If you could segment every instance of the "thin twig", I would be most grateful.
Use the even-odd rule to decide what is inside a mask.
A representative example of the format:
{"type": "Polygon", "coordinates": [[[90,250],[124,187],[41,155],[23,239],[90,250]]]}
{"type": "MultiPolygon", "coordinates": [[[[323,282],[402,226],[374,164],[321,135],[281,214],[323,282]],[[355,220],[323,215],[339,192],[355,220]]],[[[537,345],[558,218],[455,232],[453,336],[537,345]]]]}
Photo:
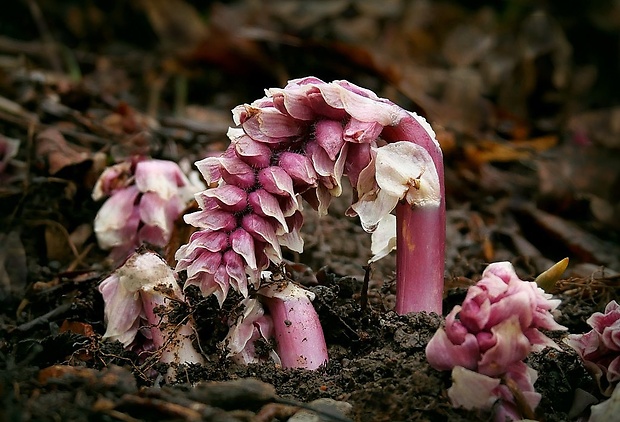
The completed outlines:
{"type": "Polygon", "coordinates": [[[61,305],[47,313],[40,316],[26,323],[20,325],[15,328],[18,331],[24,332],[29,330],[35,326],[41,324],[48,323],[50,319],[60,316],[72,308],[72,303],[68,302],[61,305]]]}

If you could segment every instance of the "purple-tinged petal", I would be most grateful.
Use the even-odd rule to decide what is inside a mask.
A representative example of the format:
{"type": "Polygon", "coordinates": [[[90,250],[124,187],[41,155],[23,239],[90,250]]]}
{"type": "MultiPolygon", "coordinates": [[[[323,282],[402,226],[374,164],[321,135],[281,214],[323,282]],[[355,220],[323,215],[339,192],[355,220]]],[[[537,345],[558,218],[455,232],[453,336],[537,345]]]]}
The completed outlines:
{"type": "Polygon", "coordinates": [[[302,184],[305,188],[306,185],[312,186],[316,184],[317,176],[311,161],[306,155],[289,152],[283,152],[279,158],[279,166],[285,170],[290,176],[294,183],[302,184]]]}
{"type": "Polygon", "coordinates": [[[103,297],[105,305],[104,310],[104,315],[106,323],[106,331],[102,339],[108,339],[112,341],[118,340],[126,347],[132,343],[136,336],[140,325],[141,303],[133,293],[128,291],[121,282],[118,274],[114,273],[102,282],[98,288],[103,297]]]}
{"type": "Polygon", "coordinates": [[[493,378],[456,365],[452,371],[452,378],[453,384],[448,390],[448,395],[454,407],[461,407],[469,410],[474,409],[489,410],[498,399],[496,390],[501,381],[499,378],[493,378]]]}
{"type": "Polygon", "coordinates": [[[288,229],[289,227],[289,232],[278,236],[279,242],[282,246],[285,246],[291,250],[299,253],[303,252],[303,248],[304,244],[303,240],[300,234],[300,229],[303,223],[303,216],[301,212],[297,211],[294,214],[286,218],[288,229]]]}
{"type": "Polygon", "coordinates": [[[179,193],[179,187],[190,185],[189,181],[180,168],[175,162],[162,160],[153,160],[140,161],[136,164],[135,175],[135,179],[136,185],[141,192],[155,192],[166,201],[179,193]]]}
{"type": "Polygon", "coordinates": [[[315,123],[315,137],[317,142],[327,154],[332,161],[334,161],[345,143],[343,136],[343,127],[340,121],[328,120],[320,120],[315,123]]]}
{"type": "Polygon", "coordinates": [[[217,286],[217,287],[213,293],[216,297],[219,305],[221,308],[227,296],[230,287],[230,282],[229,284],[230,277],[227,271],[225,264],[221,264],[218,268],[214,275],[214,280],[217,286]]]}
{"type": "Polygon", "coordinates": [[[517,361],[523,360],[527,356],[531,350],[531,346],[529,341],[522,331],[517,316],[514,316],[509,319],[503,321],[492,328],[491,331],[496,341],[495,345],[484,353],[478,364],[478,371],[483,374],[491,376],[498,376],[504,373],[509,365],[517,361]]]}
{"type": "Polygon", "coordinates": [[[469,288],[467,292],[466,298],[463,302],[460,317],[462,323],[471,331],[475,333],[478,332],[489,325],[488,323],[491,311],[491,304],[487,296],[485,291],[481,289],[477,284],[469,288]]]}
{"type": "Polygon", "coordinates": [[[233,230],[237,226],[237,222],[235,216],[228,212],[218,210],[206,211],[198,211],[185,215],[184,218],[185,222],[196,227],[212,231],[216,231],[220,230],[227,231],[233,230]]]}
{"type": "Polygon", "coordinates": [[[374,160],[376,153],[369,144],[358,144],[346,143],[345,145],[348,149],[344,171],[350,182],[351,186],[356,187],[359,185],[359,181],[360,173],[366,169],[370,168],[372,171],[372,176],[373,184],[376,182],[374,181],[375,165],[374,160]]]}
{"type": "Polygon", "coordinates": [[[150,191],[141,196],[139,205],[140,219],[146,226],[157,227],[161,232],[161,236],[149,236],[149,243],[159,246],[164,246],[170,238],[174,222],[184,209],[184,205],[179,199],[174,197],[166,200],[154,192],[150,191]]]}
{"type": "Polygon", "coordinates": [[[470,333],[460,320],[456,319],[456,317],[461,311],[461,306],[457,305],[446,315],[445,328],[446,334],[451,342],[458,345],[462,344],[470,333]]]}
{"type": "Polygon", "coordinates": [[[239,254],[232,250],[228,250],[223,254],[223,259],[227,274],[232,278],[229,281],[233,288],[240,293],[243,297],[247,297],[248,293],[247,277],[243,260],[239,254]]]}
{"type": "Polygon", "coordinates": [[[279,143],[288,138],[301,135],[304,129],[300,121],[294,119],[282,113],[274,108],[256,108],[249,105],[245,106],[248,117],[242,124],[243,129],[249,136],[258,141],[268,143],[279,143]]]}
{"type": "Polygon", "coordinates": [[[256,239],[262,242],[268,243],[273,249],[274,257],[270,256],[271,260],[277,263],[281,262],[282,256],[279,243],[273,225],[266,219],[257,215],[257,214],[246,214],[242,219],[241,226],[256,239]]]}
{"type": "Polygon", "coordinates": [[[533,352],[541,352],[544,348],[549,347],[553,348],[557,350],[562,350],[552,339],[548,337],[536,328],[528,328],[523,330],[525,335],[531,343],[533,352]]]}
{"type": "Polygon", "coordinates": [[[217,182],[221,179],[221,170],[220,157],[208,157],[198,161],[194,163],[195,165],[204,178],[208,186],[217,182]]]}
{"type": "Polygon", "coordinates": [[[237,253],[242,256],[247,264],[251,269],[256,270],[257,268],[256,255],[254,241],[252,235],[242,228],[239,228],[230,234],[230,240],[232,249],[237,253]]]}
{"type": "Polygon", "coordinates": [[[222,260],[222,253],[216,252],[203,251],[196,259],[187,266],[188,277],[191,277],[196,274],[200,272],[207,272],[214,275],[216,271],[220,265],[222,260]]]}
{"type": "Polygon", "coordinates": [[[134,206],[139,193],[137,186],[130,186],[116,192],[102,205],[95,218],[94,223],[94,230],[97,236],[98,243],[102,249],[108,249],[130,243],[132,243],[136,235],[140,218],[138,208],[134,206]]]}
{"type": "Polygon", "coordinates": [[[258,180],[263,189],[270,193],[281,196],[288,196],[295,201],[298,206],[296,199],[296,193],[293,186],[293,181],[290,176],[285,170],[278,166],[271,166],[259,171],[258,176],[258,180]]]}
{"type": "Polygon", "coordinates": [[[132,163],[129,161],[125,161],[106,168],[99,177],[92,192],[92,198],[96,201],[117,191],[126,188],[129,184],[133,182],[132,173],[132,163]]]}
{"type": "Polygon", "coordinates": [[[306,95],[306,90],[298,89],[286,89],[273,89],[269,90],[272,95],[274,107],[283,114],[287,114],[296,120],[309,121],[314,120],[316,116],[306,95]]]}
{"type": "Polygon", "coordinates": [[[613,300],[606,305],[605,313],[597,312],[591,315],[586,322],[593,328],[598,332],[602,333],[605,328],[610,326],[620,319],[620,310],[619,306],[615,300],[613,300]]]}
{"type": "Polygon", "coordinates": [[[234,185],[225,184],[214,188],[206,190],[197,195],[215,199],[219,207],[224,211],[235,213],[244,210],[247,206],[247,195],[246,191],[234,185]]]}
{"type": "Polygon", "coordinates": [[[471,334],[466,334],[464,341],[460,344],[455,344],[451,342],[443,328],[440,327],[428,343],[425,351],[428,362],[434,368],[438,370],[449,370],[457,366],[459,366],[471,369],[476,369],[479,356],[478,343],[475,336],[471,334]]]}
{"type": "Polygon", "coordinates": [[[276,234],[280,234],[288,232],[288,229],[285,218],[277,198],[265,190],[263,189],[259,189],[252,192],[248,196],[248,202],[255,213],[261,216],[274,218],[279,224],[276,230],[276,234]]]}
{"type": "Polygon", "coordinates": [[[402,116],[400,107],[386,100],[380,100],[375,94],[349,83],[350,84],[339,84],[338,81],[330,84],[317,85],[326,103],[330,106],[334,108],[344,109],[349,115],[358,120],[364,122],[376,122],[384,126],[397,126],[402,116]],[[368,96],[359,95],[362,92],[368,96]]]}
{"type": "Polygon", "coordinates": [[[370,143],[376,140],[383,130],[383,126],[377,122],[373,121],[369,122],[363,122],[353,118],[351,118],[345,127],[343,136],[345,141],[356,143],[370,143]]]}
{"type": "MultiPolygon", "coordinates": [[[[255,168],[261,168],[268,167],[270,164],[272,152],[270,148],[264,143],[256,141],[249,136],[244,134],[244,135],[235,138],[233,144],[236,152],[240,159],[255,168]]],[[[234,129],[230,129],[229,132],[234,129]]]]}
{"type": "Polygon", "coordinates": [[[235,185],[243,189],[251,188],[256,182],[256,177],[254,169],[246,163],[241,160],[236,154],[233,149],[230,153],[223,155],[220,159],[220,167],[221,177],[228,185],[235,185]]]}

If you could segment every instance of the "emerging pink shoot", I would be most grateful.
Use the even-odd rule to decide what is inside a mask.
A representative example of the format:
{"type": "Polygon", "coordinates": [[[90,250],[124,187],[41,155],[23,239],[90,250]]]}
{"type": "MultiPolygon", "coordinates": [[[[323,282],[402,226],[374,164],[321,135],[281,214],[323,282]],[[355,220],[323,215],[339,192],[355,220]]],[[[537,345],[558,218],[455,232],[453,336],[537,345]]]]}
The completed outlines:
{"type": "Polygon", "coordinates": [[[503,421],[506,416],[512,420],[522,419],[518,408],[528,408],[533,411],[540,399],[533,386],[537,373],[521,361],[532,351],[538,351],[546,347],[560,348],[539,330],[562,330],[566,328],[556,323],[551,312],[558,306],[560,300],[554,300],[533,282],[526,282],[519,279],[510,262],[491,263],[485,270],[480,281],[469,289],[462,306],[456,306],[446,318],[445,328],[440,328],[427,345],[426,353],[429,364],[439,370],[452,370],[454,384],[448,391],[452,404],[470,409],[474,408],[489,410],[495,404],[496,420],[503,421]],[[518,403],[512,392],[520,389],[525,403],[518,403]]]}
{"type": "Polygon", "coordinates": [[[139,246],[146,242],[154,246],[163,247],[169,242],[174,222],[185,208],[188,201],[192,199],[194,193],[204,188],[201,184],[191,183],[176,163],[169,161],[142,158],[120,163],[107,168],[98,179],[92,194],[93,199],[97,200],[109,196],[99,211],[94,222],[94,229],[101,249],[111,249],[111,257],[115,260],[123,260],[139,246]]]}
{"type": "Polygon", "coordinates": [[[194,336],[193,322],[189,317],[178,322],[171,319],[170,315],[175,310],[174,303],[184,303],[184,295],[178,284],[174,271],[156,254],[151,252],[140,253],[136,251],[127,261],[100,284],[99,288],[104,300],[104,311],[107,328],[103,338],[112,341],[119,340],[125,347],[142,352],[151,351],[159,356],[159,362],[172,364],[167,378],[170,382],[176,378],[175,367],[180,364],[203,363],[202,357],[194,348],[191,341],[194,336]],[[138,341],[138,333],[142,333],[142,342],[138,341]]]}
{"type": "Polygon", "coordinates": [[[570,334],[566,341],[579,355],[596,380],[602,393],[607,396],[611,395],[620,380],[620,304],[613,300],[606,305],[604,313],[596,312],[588,318],[587,322],[593,329],[585,334],[570,334]]]}
{"type": "Polygon", "coordinates": [[[323,332],[318,316],[311,302],[314,298],[314,294],[287,281],[283,281],[265,285],[259,291],[268,309],[272,320],[279,358],[284,368],[293,368],[316,369],[328,361],[327,347],[324,339],[323,332]]]}

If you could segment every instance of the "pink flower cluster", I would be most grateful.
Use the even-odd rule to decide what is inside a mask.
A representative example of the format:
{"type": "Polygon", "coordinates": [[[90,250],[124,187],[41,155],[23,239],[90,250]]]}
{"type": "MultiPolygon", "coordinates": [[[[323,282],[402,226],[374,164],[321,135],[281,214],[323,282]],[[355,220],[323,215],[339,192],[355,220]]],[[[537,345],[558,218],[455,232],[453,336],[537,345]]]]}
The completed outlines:
{"type": "Polygon", "coordinates": [[[536,379],[536,372],[521,361],[531,352],[547,347],[560,348],[539,330],[561,330],[566,329],[553,320],[552,312],[561,301],[554,300],[534,283],[520,280],[509,262],[491,263],[483,272],[481,280],[469,289],[462,306],[456,306],[446,317],[445,329],[439,329],[427,346],[426,353],[429,363],[438,370],[453,370],[453,385],[448,391],[453,405],[468,408],[490,409],[496,404],[496,420],[504,421],[506,417],[516,420],[522,418],[511,389],[515,387],[520,390],[526,403],[517,403],[521,406],[525,405],[534,410],[540,399],[540,395],[534,391],[533,385],[536,379]]]}
{"type": "Polygon", "coordinates": [[[282,260],[281,245],[299,253],[304,249],[299,230],[303,224],[301,197],[321,214],[325,214],[332,198],[341,194],[341,178],[345,174],[359,195],[348,213],[360,217],[365,228],[372,231],[384,217],[390,214],[400,199],[427,201],[415,195],[418,190],[431,193],[433,205],[438,206],[439,178],[431,157],[420,144],[431,144],[438,149],[432,130],[424,120],[367,90],[345,81],[326,83],[316,78],[309,77],[291,81],[284,89],[268,89],[267,96],[252,103],[236,107],[233,111],[234,121],[240,127],[229,130],[230,145],[222,155],[201,160],[195,164],[211,187],[195,196],[201,210],[185,216],[185,221],[199,229],[177,253],[177,271],[187,270],[187,285],[197,285],[205,296],[215,294],[221,304],[231,287],[246,297],[249,283],[258,288],[261,271],[267,269],[270,262],[277,264],[282,260]],[[381,147],[390,142],[411,144],[384,154],[408,170],[393,173],[391,166],[377,160],[381,147]],[[385,168],[386,175],[382,178],[375,176],[379,168],[385,168]],[[416,161],[407,168],[410,160],[416,161]]]}
{"type": "Polygon", "coordinates": [[[620,380],[620,304],[613,300],[607,304],[603,313],[597,312],[590,316],[587,322],[593,329],[585,334],[570,334],[566,341],[579,355],[583,359],[586,366],[595,377],[603,394],[610,396],[620,380]]]}
{"type": "Polygon", "coordinates": [[[99,178],[91,196],[96,200],[109,196],[98,212],[94,222],[94,229],[101,249],[111,249],[111,257],[115,260],[123,260],[145,242],[158,247],[164,247],[170,239],[174,222],[186,207],[187,202],[192,199],[194,193],[204,188],[201,182],[190,182],[178,165],[174,162],[140,157],[108,167],[99,178]]]}

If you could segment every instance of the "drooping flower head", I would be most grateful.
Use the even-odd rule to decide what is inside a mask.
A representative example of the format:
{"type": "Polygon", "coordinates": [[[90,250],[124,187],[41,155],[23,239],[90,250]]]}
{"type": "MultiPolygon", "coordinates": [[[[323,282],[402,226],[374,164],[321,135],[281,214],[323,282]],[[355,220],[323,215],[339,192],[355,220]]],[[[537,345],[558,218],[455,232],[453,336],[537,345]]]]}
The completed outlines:
{"type": "MultiPolygon", "coordinates": [[[[443,171],[441,152],[432,130],[424,119],[365,89],[344,81],[326,83],[316,78],[309,77],[290,81],[284,89],[267,89],[265,98],[234,108],[233,117],[238,127],[229,130],[230,145],[222,155],[201,160],[195,164],[211,187],[195,196],[201,210],[185,216],[185,220],[199,229],[177,253],[177,270],[187,270],[187,285],[198,285],[204,295],[215,294],[222,304],[230,287],[246,295],[248,291],[247,278],[257,289],[261,273],[270,263],[279,264],[282,259],[282,245],[298,253],[304,249],[299,230],[303,223],[301,197],[321,214],[325,214],[332,198],[342,193],[342,175],[347,176],[357,195],[348,213],[359,216],[364,228],[371,232],[402,201],[414,206],[429,205],[438,209],[443,200],[443,171]]],[[[443,284],[443,249],[439,262],[418,264],[435,266],[443,284]]],[[[443,224],[439,224],[437,236],[443,245],[443,224]]]]}
{"type": "Polygon", "coordinates": [[[101,249],[112,249],[111,255],[114,259],[121,260],[125,258],[136,248],[144,243],[160,247],[165,246],[170,239],[174,222],[185,208],[188,201],[192,199],[194,193],[204,188],[203,184],[191,183],[176,163],[169,161],[141,158],[137,158],[108,167],[99,178],[91,195],[96,200],[110,196],[100,209],[95,219],[94,228],[101,249]]]}
{"type": "Polygon", "coordinates": [[[537,374],[521,361],[531,352],[547,347],[559,349],[558,345],[539,330],[562,330],[567,329],[554,321],[552,312],[561,301],[553,299],[534,283],[520,280],[510,262],[491,263],[483,272],[481,280],[469,288],[462,306],[456,306],[446,317],[445,327],[438,330],[427,346],[426,353],[429,364],[439,370],[452,370],[455,383],[448,393],[455,406],[486,408],[477,404],[493,402],[501,398],[502,412],[496,414],[501,421],[504,414],[511,415],[514,409],[514,401],[505,386],[500,388],[500,381],[510,379],[523,391],[529,393],[524,396],[527,404],[533,409],[541,398],[532,388],[537,374]],[[471,383],[479,388],[462,387],[471,383]]]}
{"type": "Polygon", "coordinates": [[[602,393],[609,397],[620,380],[620,304],[613,300],[607,304],[603,313],[597,312],[591,315],[586,322],[593,329],[585,334],[573,334],[569,335],[567,342],[579,355],[583,359],[586,366],[593,374],[598,383],[602,393]]]}

